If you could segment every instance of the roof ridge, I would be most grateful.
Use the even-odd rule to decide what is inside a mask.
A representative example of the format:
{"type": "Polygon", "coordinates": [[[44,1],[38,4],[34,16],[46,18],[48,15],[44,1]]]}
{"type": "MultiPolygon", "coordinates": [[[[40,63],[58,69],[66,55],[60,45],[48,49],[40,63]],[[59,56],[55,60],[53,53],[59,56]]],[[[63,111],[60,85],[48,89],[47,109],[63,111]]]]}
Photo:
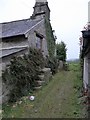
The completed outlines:
{"type": "Polygon", "coordinates": [[[14,20],[6,22],[4,22],[0,23],[1,24],[3,24],[15,22],[27,20],[31,19],[29,18],[25,19],[17,20],[14,20]]]}
{"type": "Polygon", "coordinates": [[[1,24],[6,24],[16,22],[29,20],[38,21],[38,19],[34,19],[28,18],[27,19],[15,20],[7,22],[4,22],[0,23],[1,24]]]}

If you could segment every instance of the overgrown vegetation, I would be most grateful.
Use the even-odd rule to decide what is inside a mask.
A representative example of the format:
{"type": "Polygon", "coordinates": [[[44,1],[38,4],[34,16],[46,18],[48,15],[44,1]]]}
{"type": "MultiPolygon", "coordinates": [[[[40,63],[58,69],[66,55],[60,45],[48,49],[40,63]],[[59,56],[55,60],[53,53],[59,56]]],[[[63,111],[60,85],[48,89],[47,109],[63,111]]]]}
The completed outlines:
{"type": "Polygon", "coordinates": [[[63,61],[63,68],[64,70],[68,70],[68,64],[66,62],[67,53],[66,55],[67,50],[66,45],[62,40],[61,42],[56,44],[56,57],[58,60],[59,61],[63,61]]]}
{"type": "Polygon", "coordinates": [[[46,60],[47,62],[47,67],[50,67],[52,72],[52,74],[53,74],[57,73],[58,67],[58,61],[55,55],[55,48],[56,46],[55,41],[55,37],[53,33],[52,27],[50,23],[50,20],[49,22],[46,18],[45,21],[46,35],[47,43],[48,47],[49,57],[48,56],[46,60]]]}
{"type": "Polygon", "coordinates": [[[40,50],[30,48],[29,50],[29,54],[27,55],[25,55],[21,57],[20,56],[18,57],[14,57],[11,59],[10,64],[7,68],[6,66],[6,70],[3,72],[2,77],[3,82],[12,86],[14,86],[11,88],[13,88],[10,92],[10,101],[15,101],[22,96],[27,94],[28,92],[28,91],[32,90],[35,85],[36,82],[35,81],[39,79],[38,75],[40,74],[40,69],[44,67],[44,65],[45,65],[43,56],[40,50]]]}
{"type": "Polygon", "coordinates": [[[53,74],[57,73],[58,69],[59,62],[57,58],[55,57],[49,58],[51,57],[47,57],[46,62],[47,63],[46,66],[47,67],[51,68],[52,75],[53,74]]]}
{"type": "Polygon", "coordinates": [[[50,23],[51,22],[46,19],[45,20],[45,24],[46,32],[46,36],[48,48],[49,53],[48,64],[51,69],[53,74],[55,74],[57,72],[59,63],[59,60],[63,61],[63,65],[65,70],[67,70],[67,66],[65,62],[66,62],[66,50],[67,52],[66,44],[65,43],[61,41],[61,43],[57,44],[55,43],[56,37],[57,36],[54,36],[53,32],[55,31],[53,31],[50,23]]]}
{"type": "Polygon", "coordinates": [[[23,96],[27,95],[28,93],[29,92],[33,90],[33,89],[36,85],[36,80],[40,80],[39,76],[41,73],[41,69],[45,67],[47,67],[51,68],[52,75],[53,74],[55,74],[57,72],[58,68],[58,61],[55,57],[49,58],[51,57],[47,57],[47,59],[43,58],[43,56],[40,50],[30,48],[29,50],[29,54],[24,54],[21,58],[21,56],[16,57],[16,56],[11,59],[10,63],[11,64],[7,66],[5,71],[3,71],[2,78],[3,82],[12,87],[12,90],[10,92],[10,102],[16,101],[17,100],[23,96]]]}
{"type": "Polygon", "coordinates": [[[49,53],[49,57],[52,58],[55,54],[55,39],[53,33],[52,26],[51,28],[50,20],[49,22],[46,18],[45,22],[46,34],[48,48],[49,53]]]}
{"type": "Polygon", "coordinates": [[[56,51],[57,59],[64,61],[66,61],[66,52],[67,50],[66,45],[62,40],[61,42],[56,44],[56,51]]]}

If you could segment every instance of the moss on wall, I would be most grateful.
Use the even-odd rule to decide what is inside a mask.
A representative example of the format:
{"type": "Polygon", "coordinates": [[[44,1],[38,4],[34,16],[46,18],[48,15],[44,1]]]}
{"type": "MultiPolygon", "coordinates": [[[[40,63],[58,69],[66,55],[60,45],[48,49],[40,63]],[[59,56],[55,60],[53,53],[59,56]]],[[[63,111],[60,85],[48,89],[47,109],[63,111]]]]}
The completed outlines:
{"type": "Polygon", "coordinates": [[[45,23],[46,33],[47,44],[49,53],[49,57],[53,57],[55,54],[55,39],[53,34],[52,27],[49,20],[45,19],[45,23]]]}

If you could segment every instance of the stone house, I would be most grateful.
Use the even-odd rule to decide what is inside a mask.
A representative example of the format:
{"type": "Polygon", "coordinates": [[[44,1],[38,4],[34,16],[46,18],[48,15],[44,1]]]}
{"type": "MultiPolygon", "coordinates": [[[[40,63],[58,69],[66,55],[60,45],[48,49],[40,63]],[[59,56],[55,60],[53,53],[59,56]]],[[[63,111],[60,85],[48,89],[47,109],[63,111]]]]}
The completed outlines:
{"type": "Polygon", "coordinates": [[[81,53],[82,65],[82,73],[83,81],[84,95],[87,95],[88,99],[89,97],[88,101],[90,104],[90,12],[89,14],[90,8],[90,0],[88,3],[88,22],[84,28],[84,30],[82,32],[82,36],[80,40],[81,45],[80,48],[81,52],[80,50],[81,53]]]}
{"type": "MultiPolygon", "coordinates": [[[[34,8],[33,6],[34,10],[34,11],[32,15],[29,19],[26,19],[15,21],[3,23],[1,23],[2,25],[2,33],[1,37],[0,44],[2,44],[2,49],[0,49],[1,52],[2,50],[2,54],[0,56],[0,60],[2,57],[2,68],[4,69],[6,65],[7,64],[8,64],[10,60],[13,55],[21,55],[25,53],[27,54],[28,52],[28,48],[31,47],[36,48],[41,50],[44,56],[44,57],[49,56],[48,39],[47,41],[46,30],[45,21],[47,21],[50,25],[51,26],[50,21],[50,9],[49,9],[47,0],[41,0],[43,1],[37,0],[36,1],[34,8]]],[[[52,39],[53,43],[54,46],[55,44],[55,40],[56,39],[52,39]]],[[[51,31],[53,35],[52,27],[51,27],[51,31]]],[[[53,37],[54,38],[54,34],[53,37]]]]}
{"type": "MultiPolygon", "coordinates": [[[[50,22],[50,9],[49,9],[47,0],[36,0],[34,8],[34,11],[31,17],[27,19],[20,20],[8,22],[2,23],[1,22],[0,26],[2,26],[2,31],[0,31],[0,46],[3,46],[0,49],[0,69],[2,64],[2,69],[4,70],[7,64],[9,64],[12,57],[15,56],[22,56],[24,54],[28,54],[29,47],[36,48],[41,50],[44,57],[49,56],[51,55],[49,54],[53,51],[52,55],[54,55],[55,51],[55,36],[54,36],[52,28],[50,22]]],[[[7,86],[6,84],[2,83],[3,88],[1,93],[1,86],[0,89],[0,103],[8,101],[9,97],[8,96],[10,90],[12,89],[11,86],[7,86]]],[[[1,78],[0,81],[1,83],[1,78]]]]}
{"type": "Polygon", "coordinates": [[[83,83],[84,91],[85,93],[89,93],[90,89],[90,30],[88,25],[88,29],[82,31],[83,44],[81,54],[82,52],[83,66],[83,83]]]}

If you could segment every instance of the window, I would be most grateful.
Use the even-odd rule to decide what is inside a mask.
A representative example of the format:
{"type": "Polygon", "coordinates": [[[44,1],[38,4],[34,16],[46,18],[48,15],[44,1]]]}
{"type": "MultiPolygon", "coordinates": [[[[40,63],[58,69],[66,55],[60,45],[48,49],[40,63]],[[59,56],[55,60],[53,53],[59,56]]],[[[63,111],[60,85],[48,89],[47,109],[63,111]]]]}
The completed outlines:
{"type": "Polygon", "coordinates": [[[36,48],[41,49],[42,49],[42,38],[36,35],[36,48]]]}

